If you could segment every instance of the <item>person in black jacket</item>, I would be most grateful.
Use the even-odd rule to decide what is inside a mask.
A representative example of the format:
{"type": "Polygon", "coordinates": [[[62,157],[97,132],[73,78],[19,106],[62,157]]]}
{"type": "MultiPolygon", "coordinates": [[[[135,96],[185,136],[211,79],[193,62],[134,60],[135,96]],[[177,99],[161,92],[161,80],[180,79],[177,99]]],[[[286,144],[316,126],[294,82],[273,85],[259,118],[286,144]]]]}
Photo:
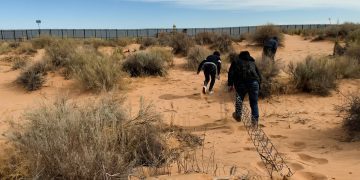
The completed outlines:
{"type": "Polygon", "coordinates": [[[214,55],[209,55],[206,59],[201,62],[198,68],[197,74],[199,74],[202,69],[204,72],[205,79],[203,89],[202,91],[205,95],[207,91],[207,86],[210,80],[211,80],[209,88],[209,94],[211,94],[213,93],[213,89],[215,82],[215,78],[220,79],[221,61],[220,57],[220,53],[217,51],[216,51],[212,54],[214,55]]]}
{"type": "Polygon", "coordinates": [[[264,42],[263,52],[263,56],[264,56],[268,57],[274,61],[275,60],[275,56],[278,46],[278,38],[276,37],[272,37],[274,38],[271,38],[264,42]]]}
{"type": "Polygon", "coordinates": [[[258,102],[258,97],[261,81],[261,75],[255,63],[255,60],[250,55],[249,51],[242,51],[239,55],[237,59],[232,62],[228,74],[228,86],[230,90],[235,87],[237,94],[237,100],[235,106],[235,111],[233,114],[234,119],[240,122],[242,113],[242,103],[246,94],[249,93],[249,98],[252,116],[252,124],[257,127],[259,117],[258,102]]]}

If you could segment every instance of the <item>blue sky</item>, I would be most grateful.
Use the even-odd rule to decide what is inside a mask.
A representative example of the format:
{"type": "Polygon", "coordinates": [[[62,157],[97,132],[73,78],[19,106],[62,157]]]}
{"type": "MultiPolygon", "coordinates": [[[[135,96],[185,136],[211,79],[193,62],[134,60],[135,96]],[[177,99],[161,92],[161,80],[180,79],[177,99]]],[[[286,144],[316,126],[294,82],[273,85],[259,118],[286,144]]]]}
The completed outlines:
{"type": "Polygon", "coordinates": [[[174,23],[180,28],[197,27],[220,27],[237,26],[258,25],[271,22],[277,24],[329,23],[328,18],[331,18],[332,23],[348,21],[356,22],[360,22],[360,0],[252,0],[144,0],[34,0],[0,0],[0,29],[29,29],[38,28],[34,20],[41,19],[42,21],[41,28],[116,28],[120,29],[141,28],[171,28],[174,23]]]}

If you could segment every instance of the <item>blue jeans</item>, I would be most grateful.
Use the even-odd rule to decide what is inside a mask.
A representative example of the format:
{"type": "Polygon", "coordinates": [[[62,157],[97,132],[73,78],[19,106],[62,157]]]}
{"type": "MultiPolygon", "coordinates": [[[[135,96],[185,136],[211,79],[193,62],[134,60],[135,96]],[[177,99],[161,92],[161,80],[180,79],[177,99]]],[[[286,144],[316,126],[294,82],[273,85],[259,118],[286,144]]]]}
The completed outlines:
{"type": "Polygon", "coordinates": [[[258,81],[254,80],[243,83],[236,84],[235,87],[237,94],[238,97],[235,99],[237,99],[235,107],[235,110],[236,116],[241,117],[242,111],[242,103],[247,93],[249,94],[250,107],[251,107],[252,120],[257,122],[259,118],[258,100],[259,90],[259,85],[258,81]]]}

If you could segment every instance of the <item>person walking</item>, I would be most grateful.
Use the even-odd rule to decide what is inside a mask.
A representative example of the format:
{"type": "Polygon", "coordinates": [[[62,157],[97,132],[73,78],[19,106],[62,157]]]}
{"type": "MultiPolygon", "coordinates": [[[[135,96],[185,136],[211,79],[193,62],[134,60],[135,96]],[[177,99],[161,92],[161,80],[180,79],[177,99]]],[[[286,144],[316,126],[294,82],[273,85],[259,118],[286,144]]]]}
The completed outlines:
{"type": "Polygon", "coordinates": [[[237,59],[232,62],[228,74],[228,84],[229,90],[232,90],[234,86],[237,94],[235,106],[235,111],[233,114],[233,118],[240,123],[242,114],[242,107],[243,101],[246,95],[249,94],[249,98],[251,110],[251,115],[252,125],[256,128],[259,120],[258,97],[260,88],[261,80],[261,75],[256,65],[253,57],[251,57],[249,51],[242,51],[239,55],[237,59]]]}
{"type": "Polygon", "coordinates": [[[263,59],[264,57],[268,57],[273,61],[275,61],[275,54],[276,54],[279,43],[279,41],[277,37],[273,37],[269,39],[264,42],[263,53],[263,59]]]}
{"type": "Polygon", "coordinates": [[[198,69],[197,74],[199,74],[201,70],[203,70],[205,78],[203,87],[202,91],[204,95],[205,94],[208,92],[209,94],[213,94],[213,88],[216,80],[215,79],[216,77],[219,81],[220,79],[221,61],[220,57],[220,53],[217,51],[216,51],[211,55],[210,55],[204,60],[200,63],[198,69]],[[210,83],[210,84],[209,88],[207,88],[209,81],[210,83]]]}

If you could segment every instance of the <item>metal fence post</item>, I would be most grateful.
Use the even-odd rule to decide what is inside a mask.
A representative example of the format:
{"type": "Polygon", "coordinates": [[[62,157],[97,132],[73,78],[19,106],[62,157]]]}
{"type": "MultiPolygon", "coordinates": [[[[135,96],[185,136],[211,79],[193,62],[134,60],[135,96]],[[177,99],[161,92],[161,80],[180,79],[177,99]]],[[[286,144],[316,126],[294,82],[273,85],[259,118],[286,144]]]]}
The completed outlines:
{"type": "Polygon", "coordinates": [[[116,39],[118,39],[118,29],[115,29],[116,35],[116,39]]]}
{"type": "Polygon", "coordinates": [[[16,31],[14,29],[13,32],[14,39],[16,42],[16,31]]]}
{"type": "Polygon", "coordinates": [[[248,27],[248,33],[250,33],[250,27],[248,25],[247,29],[248,27]]]}
{"type": "Polygon", "coordinates": [[[29,40],[28,34],[28,30],[25,30],[26,35],[26,39],[29,40]]]}
{"type": "Polygon", "coordinates": [[[84,40],[86,36],[85,33],[85,29],[83,29],[83,36],[84,40]]]}
{"type": "Polygon", "coordinates": [[[64,38],[63,29],[61,29],[61,36],[63,40],[64,38]]]}
{"type": "Polygon", "coordinates": [[[4,40],[3,34],[3,30],[0,30],[1,35],[1,39],[4,40]]]}
{"type": "Polygon", "coordinates": [[[75,29],[73,29],[73,38],[75,38],[75,29]]]}

